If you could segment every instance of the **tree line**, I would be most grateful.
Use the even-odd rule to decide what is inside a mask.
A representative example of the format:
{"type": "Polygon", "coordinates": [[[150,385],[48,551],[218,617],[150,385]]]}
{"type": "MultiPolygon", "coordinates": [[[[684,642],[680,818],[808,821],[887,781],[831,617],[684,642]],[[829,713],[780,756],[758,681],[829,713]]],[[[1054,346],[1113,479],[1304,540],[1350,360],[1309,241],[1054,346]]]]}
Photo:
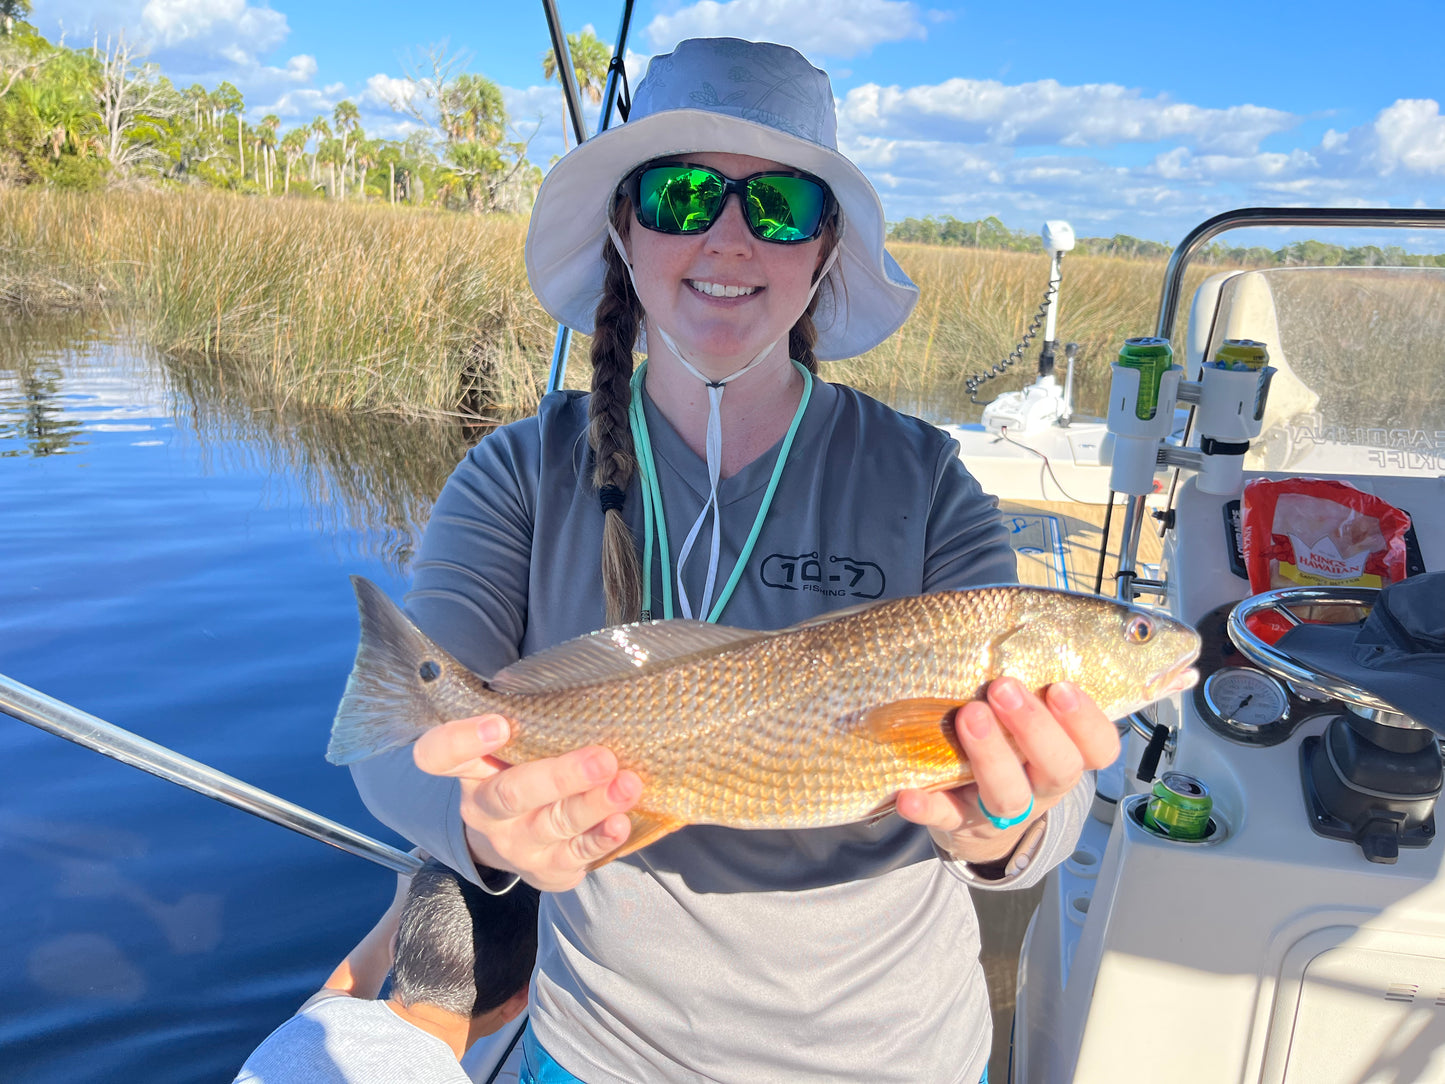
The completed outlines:
{"type": "MultiPolygon", "coordinates": [[[[526,211],[543,174],[527,157],[527,142],[515,137],[499,86],[486,76],[466,71],[464,59],[441,46],[430,47],[411,62],[404,93],[391,107],[418,124],[404,139],[374,138],[364,132],[357,103],[343,99],[327,114],[285,129],[278,115],[249,116],[242,92],[232,84],[176,86],[123,35],[78,48],[48,41],[26,22],[31,0],[0,0],[0,185],[40,184],[82,190],[133,182],[198,184],[256,195],[404,202],[478,211],[526,211]]],[[[610,59],[610,49],[586,31],[568,37],[582,93],[599,102],[610,59]]],[[[545,78],[557,78],[556,60],[549,49],[541,59],[545,78]]]]}
{"type": "MultiPolygon", "coordinates": [[[[1202,263],[1268,267],[1285,266],[1445,266],[1445,254],[1415,254],[1395,245],[1346,247],[1308,239],[1273,250],[1262,246],[1244,247],[1216,243],[1202,247],[1193,258],[1202,263]]],[[[889,238],[898,241],[1010,251],[1041,253],[1043,249],[1040,233],[1009,229],[996,216],[967,222],[950,216],[907,218],[889,225],[889,238]]],[[[1171,245],[1118,233],[1110,237],[1079,237],[1073,251],[1091,255],[1136,259],[1166,260],[1174,251],[1171,245]]]]}

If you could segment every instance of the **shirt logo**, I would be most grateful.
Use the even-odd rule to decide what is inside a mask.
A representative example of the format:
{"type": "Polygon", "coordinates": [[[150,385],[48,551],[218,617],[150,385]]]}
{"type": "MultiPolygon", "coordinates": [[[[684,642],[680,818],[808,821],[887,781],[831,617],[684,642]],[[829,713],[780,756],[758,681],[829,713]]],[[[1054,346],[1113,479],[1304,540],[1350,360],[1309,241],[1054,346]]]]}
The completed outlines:
{"type": "Polygon", "coordinates": [[[794,555],[772,554],[765,558],[760,569],[760,576],[764,585],[778,589],[810,591],[832,596],[874,599],[883,596],[886,579],[882,570],[876,563],[849,556],[830,554],[824,560],[817,551],[794,555]]]}

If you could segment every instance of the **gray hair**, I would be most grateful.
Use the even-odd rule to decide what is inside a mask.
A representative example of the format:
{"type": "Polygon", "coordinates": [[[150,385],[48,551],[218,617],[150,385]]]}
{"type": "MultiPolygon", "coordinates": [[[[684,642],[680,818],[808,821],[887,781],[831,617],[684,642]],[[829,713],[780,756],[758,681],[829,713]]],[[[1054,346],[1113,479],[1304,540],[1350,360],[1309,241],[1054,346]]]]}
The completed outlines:
{"type": "Polygon", "coordinates": [[[390,994],[407,1007],[423,1002],[471,1018],[496,1008],[528,984],[536,957],[538,892],[522,882],[500,897],[488,894],[433,859],[414,875],[400,920],[390,994]]]}

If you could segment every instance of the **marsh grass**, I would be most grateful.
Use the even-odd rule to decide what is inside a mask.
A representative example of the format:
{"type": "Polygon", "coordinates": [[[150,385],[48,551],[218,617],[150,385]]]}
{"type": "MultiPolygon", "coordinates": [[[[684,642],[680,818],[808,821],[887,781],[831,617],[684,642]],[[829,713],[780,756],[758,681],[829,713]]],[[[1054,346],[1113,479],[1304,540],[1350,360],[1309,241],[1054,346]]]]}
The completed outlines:
{"type": "MultiPolygon", "coordinates": [[[[144,191],[93,194],[0,190],[0,302],[27,311],[107,305],[122,312],[135,333],[174,363],[194,365],[255,404],[418,416],[499,419],[532,412],[544,387],[555,331],[527,285],[522,252],[527,220],[353,204],[249,199],[223,193],[144,191]]],[[[1049,264],[1041,255],[898,243],[890,249],[922,290],[919,305],[900,333],[863,357],[824,365],[823,374],[920,413],[970,421],[982,408],[968,403],[962,381],[1009,354],[1043,299],[1049,264]]],[[[1112,359],[1124,336],[1153,332],[1162,263],[1068,255],[1059,305],[1058,341],[1083,344],[1075,401],[1080,413],[1101,411],[1112,359]]],[[[978,391],[982,402],[1033,379],[1037,342],[1022,362],[978,391]]],[[[574,336],[566,385],[587,387],[586,336],[574,336]]]]}
{"type": "Polygon", "coordinates": [[[94,195],[15,190],[0,192],[0,296],[26,311],[82,306],[104,300],[122,307],[139,336],[172,358],[220,367],[259,400],[356,412],[483,416],[522,412],[535,407],[539,389],[536,374],[549,359],[553,329],[527,287],[522,257],[525,219],[282,200],[254,200],[210,192],[116,192],[94,195]]]}
{"type": "MultiPolygon", "coordinates": [[[[1049,265],[1041,255],[910,244],[889,246],[902,267],[920,287],[920,302],[898,335],[857,359],[826,365],[828,378],[854,385],[893,404],[944,414],[954,421],[977,420],[983,406],[969,403],[963,387],[966,378],[998,363],[1015,348],[1046,295],[1049,265]]],[[[1163,262],[1065,255],[1056,322],[1058,379],[1064,378],[1063,343],[1078,342],[1082,347],[1075,379],[1075,408],[1081,413],[1103,413],[1112,363],[1125,337],[1154,334],[1163,262]]],[[[976,395],[981,404],[1034,380],[1042,329],[1023,359],[1000,376],[981,385],[976,395]]],[[[1219,269],[1200,267],[1188,273],[1186,297],[1205,276],[1219,269]]],[[[1187,327],[1181,316],[1179,342],[1187,327]]]]}

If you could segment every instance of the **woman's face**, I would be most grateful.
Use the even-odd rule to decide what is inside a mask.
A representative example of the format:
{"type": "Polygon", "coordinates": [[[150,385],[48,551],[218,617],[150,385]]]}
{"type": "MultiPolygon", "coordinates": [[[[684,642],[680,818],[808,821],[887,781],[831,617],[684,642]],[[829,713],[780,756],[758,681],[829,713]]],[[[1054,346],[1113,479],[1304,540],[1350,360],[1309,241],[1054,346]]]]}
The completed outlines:
{"type": "MultiPolygon", "coordinates": [[[[704,234],[676,235],[651,231],[630,218],[626,244],[636,287],[650,327],[659,325],[674,339],[690,361],[710,376],[721,377],[747,364],[769,344],[781,339],[781,358],[786,358],[788,333],[808,304],[813,275],[823,257],[822,238],[802,244],[779,244],[758,240],[749,229],[736,196],[729,195],[720,216],[704,234]]],[[[772,160],[731,153],[689,153],[679,159],[738,179],[764,171],[790,168],[772,160]]],[[[655,353],[662,345],[660,337],[649,335],[649,348],[655,353]]]]}

